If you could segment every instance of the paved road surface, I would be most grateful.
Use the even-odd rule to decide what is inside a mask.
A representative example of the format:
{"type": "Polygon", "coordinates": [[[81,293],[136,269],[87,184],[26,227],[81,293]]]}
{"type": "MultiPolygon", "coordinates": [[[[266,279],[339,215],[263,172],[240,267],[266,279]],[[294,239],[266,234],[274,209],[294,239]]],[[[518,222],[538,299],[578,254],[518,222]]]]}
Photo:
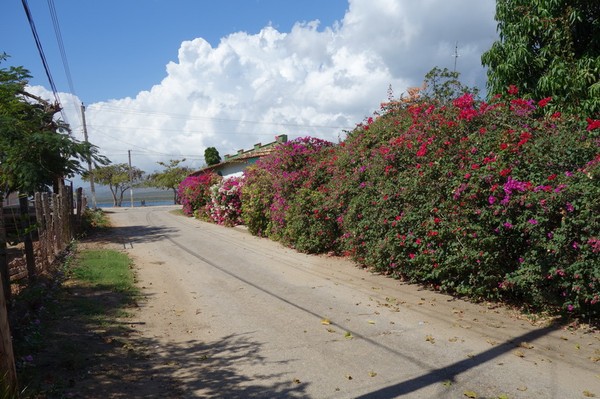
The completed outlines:
{"type": "Polygon", "coordinates": [[[533,324],[504,308],[467,303],[359,269],[347,260],[325,256],[309,256],[297,253],[269,240],[256,238],[239,228],[226,228],[171,214],[172,206],[109,210],[119,242],[111,244],[115,249],[126,250],[134,260],[140,285],[147,298],[135,317],[141,321],[140,333],[156,344],[153,356],[159,357],[165,366],[162,371],[177,381],[180,396],[194,398],[463,398],[475,395],[479,398],[584,398],[584,391],[600,397],[600,337],[598,333],[551,328],[533,324]]]}

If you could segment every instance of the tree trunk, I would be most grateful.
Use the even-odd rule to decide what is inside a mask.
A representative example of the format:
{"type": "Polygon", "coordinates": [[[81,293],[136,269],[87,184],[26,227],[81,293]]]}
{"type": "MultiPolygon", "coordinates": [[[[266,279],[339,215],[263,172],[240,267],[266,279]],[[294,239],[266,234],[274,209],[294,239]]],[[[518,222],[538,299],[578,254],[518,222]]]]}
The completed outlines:
{"type": "Polygon", "coordinates": [[[116,207],[117,205],[117,194],[116,189],[111,183],[109,186],[113,199],[113,207],[116,207]]]}
{"type": "Polygon", "coordinates": [[[177,192],[176,188],[172,188],[174,196],[173,198],[174,200],[174,205],[177,205],[178,203],[178,199],[177,192]]]}

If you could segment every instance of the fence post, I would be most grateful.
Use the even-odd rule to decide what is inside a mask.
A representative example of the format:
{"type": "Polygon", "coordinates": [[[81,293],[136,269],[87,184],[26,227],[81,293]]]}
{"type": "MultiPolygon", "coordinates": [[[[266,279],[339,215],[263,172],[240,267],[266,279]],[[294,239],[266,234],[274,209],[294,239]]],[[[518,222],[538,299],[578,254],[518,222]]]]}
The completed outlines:
{"type": "Polygon", "coordinates": [[[34,201],[36,214],[37,227],[38,235],[38,245],[40,253],[40,267],[46,270],[48,263],[48,258],[46,250],[46,245],[45,243],[47,239],[46,235],[46,229],[47,229],[43,213],[42,197],[40,192],[36,192],[34,197],[34,201]]]}
{"type": "Polygon", "coordinates": [[[0,393],[4,398],[6,393],[8,397],[16,397],[18,390],[17,378],[10,329],[8,319],[7,303],[5,300],[4,285],[4,278],[0,277],[2,280],[2,284],[0,284],[0,393]]]}
{"type": "Polygon", "coordinates": [[[52,213],[54,236],[54,247],[55,257],[60,253],[62,249],[61,245],[62,231],[62,224],[60,210],[59,200],[59,196],[57,193],[53,193],[52,198],[52,213]]]}
{"type": "Polygon", "coordinates": [[[0,260],[0,279],[2,280],[3,290],[3,298],[8,303],[10,302],[11,292],[10,283],[10,279],[8,267],[7,248],[6,230],[4,222],[3,193],[0,192],[0,260]]]}
{"type": "Polygon", "coordinates": [[[30,219],[28,199],[27,195],[22,194],[19,196],[19,200],[21,219],[21,223],[23,234],[23,240],[25,248],[26,263],[28,274],[28,281],[31,282],[35,280],[37,272],[35,265],[35,259],[30,229],[30,219]]]}
{"type": "Polygon", "coordinates": [[[76,211],[77,225],[77,229],[80,230],[81,229],[82,219],[82,215],[83,209],[82,204],[83,192],[83,188],[79,187],[76,191],[76,211]]]}
{"type": "Polygon", "coordinates": [[[45,247],[46,253],[48,257],[48,263],[53,263],[55,256],[53,251],[54,247],[54,239],[55,231],[53,221],[52,213],[48,193],[42,193],[42,203],[44,218],[44,224],[46,227],[46,240],[43,244],[45,247]]]}

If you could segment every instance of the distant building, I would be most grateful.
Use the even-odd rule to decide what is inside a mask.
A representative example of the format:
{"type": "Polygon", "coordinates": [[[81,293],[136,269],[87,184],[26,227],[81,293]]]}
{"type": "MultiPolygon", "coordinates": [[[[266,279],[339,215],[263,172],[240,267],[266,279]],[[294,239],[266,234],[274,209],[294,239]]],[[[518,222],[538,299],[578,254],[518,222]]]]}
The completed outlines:
{"type": "Polygon", "coordinates": [[[219,174],[220,176],[227,177],[241,176],[246,168],[257,162],[261,158],[271,153],[277,145],[287,142],[288,137],[284,134],[275,136],[275,141],[264,145],[260,143],[255,144],[253,148],[248,150],[239,149],[236,154],[232,155],[226,154],[221,162],[217,164],[205,167],[190,174],[190,176],[196,176],[209,171],[219,174]]]}

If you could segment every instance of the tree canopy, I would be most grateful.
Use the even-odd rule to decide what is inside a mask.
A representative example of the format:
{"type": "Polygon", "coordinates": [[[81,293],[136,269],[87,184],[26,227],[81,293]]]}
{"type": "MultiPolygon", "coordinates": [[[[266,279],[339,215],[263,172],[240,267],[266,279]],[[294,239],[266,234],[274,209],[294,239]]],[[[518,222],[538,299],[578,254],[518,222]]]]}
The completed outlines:
{"type": "Polygon", "coordinates": [[[180,160],[171,160],[167,163],[163,162],[156,162],[165,169],[161,172],[157,172],[147,177],[145,185],[167,190],[172,190],[174,195],[174,203],[177,204],[178,202],[177,190],[181,182],[192,172],[191,168],[179,165],[185,161],[185,158],[180,160]]]}
{"type": "MultiPolygon", "coordinates": [[[[135,184],[140,182],[143,176],[144,172],[136,167],[132,167],[131,170],[132,177],[130,180],[130,169],[127,163],[118,163],[96,168],[92,171],[95,182],[102,185],[108,186],[111,192],[113,199],[113,206],[118,207],[122,206],[123,196],[125,191],[132,187],[131,183],[135,184]]],[[[84,173],[82,177],[85,181],[89,181],[90,173],[84,173]]]]}
{"type": "Polygon", "coordinates": [[[217,164],[221,162],[221,158],[218,151],[215,147],[209,147],[205,149],[204,156],[206,164],[209,166],[217,164]]]}
{"type": "Polygon", "coordinates": [[[592,118],[600,113],[600,3],[596,0],[497,0],[496,11],[497,28],[500,37],[482,57],[482,64],[488,68],[488,94],[503,93],[509,85],[515,85],[523,96],[539,99],[553,97],[547,110],[552,111],[559,109],[579,113],[592,118]]]}
{"type": "MultiPolygon", "coordinates": [[[[31,76],[27,70],[22,67],[11,67],[7,68],[0,68],[0,191],[5,192],[18,191],[29,193],[39,190],[44,190],[46,186],[55,186],[62,178],[71,177],[84,171],[82,163],[89,158],[95,163],[106,164],[107,160],[98,154],[97,147],[77,140],[72,137],[68,125],[53,116],[61,110],[59,104],[51,104],[36,96],[26,92],[25,88],[31,76]]],[[[8,57],[4,54],[0,54],[0,63],[8,57]]]]}

